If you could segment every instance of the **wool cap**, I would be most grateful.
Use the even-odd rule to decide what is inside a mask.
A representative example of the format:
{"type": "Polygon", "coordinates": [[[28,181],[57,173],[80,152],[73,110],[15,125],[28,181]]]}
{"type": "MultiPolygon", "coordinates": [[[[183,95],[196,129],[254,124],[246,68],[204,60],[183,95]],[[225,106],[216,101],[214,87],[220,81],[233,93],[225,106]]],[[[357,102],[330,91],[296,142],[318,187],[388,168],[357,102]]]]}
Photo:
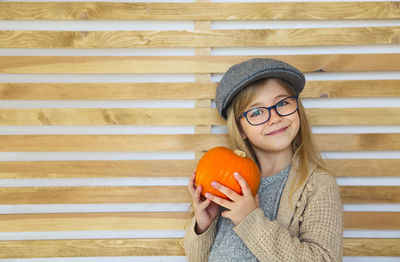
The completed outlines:
{"type": "Polygon", "coordinates": [[[303,73],[294,67],[284,62],[277,60],[266,58],[255,58],[250,60],[242,62],[231,67],[228,70],[224,75],[218,84],[216,92],[216,106],[221,116],[226,120],[227,118],[227,113],[226,111],[235,96],[243,89],[255,81],[265,78],[279,78],[287,81],[297,96],[303,90],[306,81],[303,73]]]}

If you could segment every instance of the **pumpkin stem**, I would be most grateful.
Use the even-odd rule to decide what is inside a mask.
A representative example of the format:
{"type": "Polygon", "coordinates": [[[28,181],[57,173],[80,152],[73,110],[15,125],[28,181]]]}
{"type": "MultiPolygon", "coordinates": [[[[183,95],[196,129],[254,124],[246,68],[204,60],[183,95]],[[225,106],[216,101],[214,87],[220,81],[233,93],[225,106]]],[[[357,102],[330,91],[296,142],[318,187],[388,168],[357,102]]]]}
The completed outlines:
{"type": "Polygon", "coordinates": [[[234,154],[235,154],[243,158],[247,157],[246,156],[246,153],[240,150],[234,150],[234,154]]]}

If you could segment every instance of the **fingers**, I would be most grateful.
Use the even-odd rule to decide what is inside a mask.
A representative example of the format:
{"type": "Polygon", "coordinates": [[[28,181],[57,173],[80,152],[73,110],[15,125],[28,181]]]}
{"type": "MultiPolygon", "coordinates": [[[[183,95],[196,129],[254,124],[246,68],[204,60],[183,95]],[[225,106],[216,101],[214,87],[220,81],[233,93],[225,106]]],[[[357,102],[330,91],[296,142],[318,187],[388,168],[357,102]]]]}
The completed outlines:
{"type": "Polygon", "coordinates": [[[202,187],[201,185],[197,187],[192,195],[193,199],[193,204],[196,205],[200,204],[201,202],[201,197],[202,187]]]}
{"type": "Polygon", "coordinates": [[[191,195],[193,196],[194,193],[196,189],[195,184],[195,173],[194,171],[189,179],[188,185],[188,189],[191,195]]]}
{"type": "Polygon", "coordinates": [[[239,200],[237,199],[241,196],[238,193],[231,189],[215,181],[211,183],[212,186],[219,191],[225,195],[230,199],[234,201],[239,200]]]}
{"type": "Polygon", "coordinates": [[[207,199],[212,201],[217,204],[226,208],[231,209],[232,207],[233,202],[229,200],[224,199],[216,196],[212,194],[207,192],[205,195],[207,199]]]}
{"type": "Polygon", "coordinates": [[[251,190],[246,180],[238,173],[234,173],[234,177],[237,181],[241,187],[243,195],[243,196],[247,196],[252,194],[251,190]]]}

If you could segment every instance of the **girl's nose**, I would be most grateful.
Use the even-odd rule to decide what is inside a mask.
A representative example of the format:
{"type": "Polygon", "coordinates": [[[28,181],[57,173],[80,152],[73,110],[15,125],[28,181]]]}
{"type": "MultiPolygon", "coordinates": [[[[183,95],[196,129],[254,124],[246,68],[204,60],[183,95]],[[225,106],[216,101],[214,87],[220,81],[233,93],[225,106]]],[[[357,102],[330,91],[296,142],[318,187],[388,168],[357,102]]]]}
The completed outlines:
{"type": "Polygon", "coordinates": [[[281,116],[276,112],[275,108],[272,108],[270,111],[270,117],[268,121],[267,122],[268,125],[271,125],[280,121],[281,120],[281,116]]]}

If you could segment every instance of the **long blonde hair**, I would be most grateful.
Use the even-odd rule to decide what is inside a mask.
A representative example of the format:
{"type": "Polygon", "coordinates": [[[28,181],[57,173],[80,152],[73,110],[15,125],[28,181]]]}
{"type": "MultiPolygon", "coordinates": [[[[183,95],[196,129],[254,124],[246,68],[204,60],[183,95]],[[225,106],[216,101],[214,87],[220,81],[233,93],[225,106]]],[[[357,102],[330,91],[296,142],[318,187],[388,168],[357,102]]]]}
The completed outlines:
{"type": "MultiPolygon", "coordinates": [[[[248,105],[256,95],[259,89],[268,81],[272,79],[276,81],[289,92],[290,95],[295,95],[288,82],[282,79],[276,78],[267,78],[256,81],[241,91],[233,100],[227,111],[227,124],[229,136],[234,149],[238,149],[243,151],[258,164],[259,163],[249,142],[241,137],[241,126],[239,122],[240,117],[248,105]]],[[[292,143],[294,155],[299,157],[299,164],[295,179],[298,183],[294,183],[290,191],[290,199],[294,191],[308,178],[309,172],[309,163],[315,163],[320,168],[329,172],[329,171],[322,159],[320,152],[313,139],[310,125],[307,119],[305,110],[303,106],[300,97],[298,100],[298,112],[300,123],[300,128],[292,143]]]]}

